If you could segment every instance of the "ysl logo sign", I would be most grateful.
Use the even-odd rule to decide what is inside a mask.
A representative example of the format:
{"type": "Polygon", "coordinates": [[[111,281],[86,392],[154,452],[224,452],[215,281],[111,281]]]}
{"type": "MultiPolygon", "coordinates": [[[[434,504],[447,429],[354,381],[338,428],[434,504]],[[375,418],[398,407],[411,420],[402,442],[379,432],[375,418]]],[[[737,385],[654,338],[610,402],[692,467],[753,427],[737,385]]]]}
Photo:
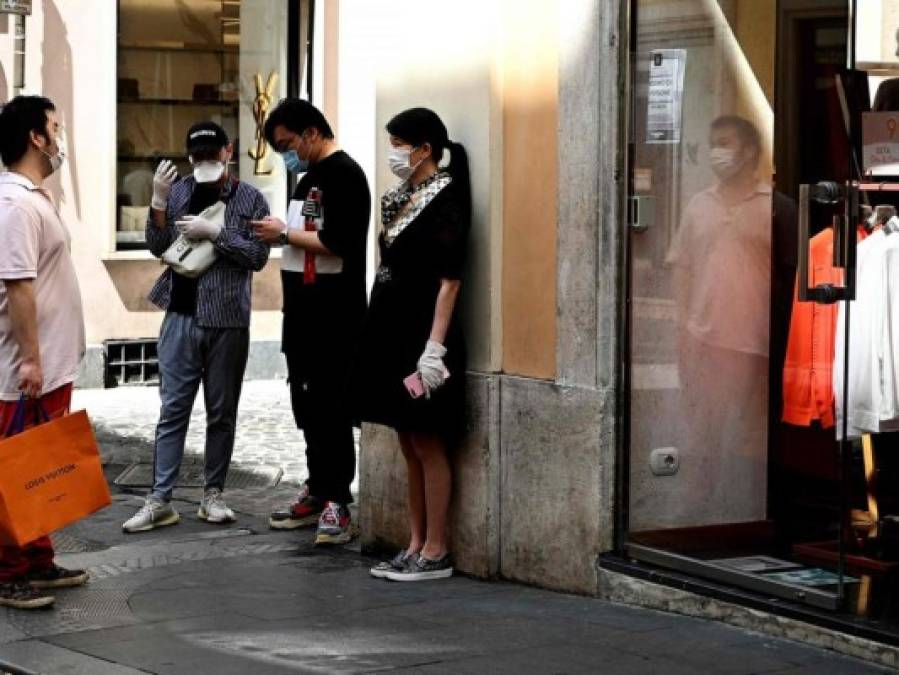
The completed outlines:
{"type": "Polygon", "coordinates": [[[253,104],[253,113],[256,126],[255,138],[256,142],[255,148],[248,150],[249,157],[255,161],[254,175],[269,175],[273,172],[271,168],[264,168],[264,161],[268,154],[268,148],[264,136],[264,126],[273,97],[278,78],[277,73],[273,72],[268,77],[267,83],[263,86],[262,74],[258,72],[255,76],[256,95],[253,104]]]}

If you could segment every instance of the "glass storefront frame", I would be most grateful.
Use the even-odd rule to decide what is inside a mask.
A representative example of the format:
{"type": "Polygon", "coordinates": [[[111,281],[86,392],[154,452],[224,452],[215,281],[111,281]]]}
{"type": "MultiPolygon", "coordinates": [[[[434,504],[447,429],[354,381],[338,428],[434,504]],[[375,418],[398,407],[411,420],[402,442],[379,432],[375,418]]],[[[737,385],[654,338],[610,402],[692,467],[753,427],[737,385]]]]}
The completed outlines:
{"type": "MultiPolygon", "coordinates": [[[[839,583],[828,593],[813,587],[777,582],[773,583],[757,575],[719,568],[691,556],[635,542],[629,527],[631,512],[631,466],[632,434],[630,426],[632,411],[630,394],[633,383],[631,364],[632,331],[631,314],[633,306],[631,237],[630,233],[625,242],[626,281],[622,290],[622,303],[627,317],[622,344],[623,352],[619,377],[623,390],[620,401],[617,494],[616,541],[617,555],[663,570],[672,570],[672,578],[682,573],[699,580],[705,579],[712,585],[724,585],[747,590],[769,598],[780,598],[789,602],[773,599],[768,601],[772,609],[792,605],[795,610],[803,605],[824,610],[837,610],[844,606],[843,578],[845,571],[845,553],[841,543],[837,552],[836,567],[839,583]]],[[[643,112],[634,105],[634,65],[637,31],[635,6],[639,0],[623,3],[629,10],[631,70],[626,76],[628,109],[629,139],[631,144],[627,156],[626,174],[630,177],[626,199],[629,206],[630,227],[646,227],[646,212],[654,205],[635,198],[634,180],[645,180],[645,176],[634,176],[634,116],[643,112]]],[[[839,487],[842,493],[847,480],[845,460],[839,459],[840,480],[839,487]]],[[[847,39],[848,58],[854,58],[853,39],[847,39]]],[[[843,494],[834,494],[834,499],[842,504],[847,497],[843,494]]],[[[843,542],[843,524],[841,520],[838,542],[843,542]]],[[[854,20],[856,13],[850,10],[849,15],[854,20]]],[[[612,565],[621,568],[620,562],[612,565]]]]}

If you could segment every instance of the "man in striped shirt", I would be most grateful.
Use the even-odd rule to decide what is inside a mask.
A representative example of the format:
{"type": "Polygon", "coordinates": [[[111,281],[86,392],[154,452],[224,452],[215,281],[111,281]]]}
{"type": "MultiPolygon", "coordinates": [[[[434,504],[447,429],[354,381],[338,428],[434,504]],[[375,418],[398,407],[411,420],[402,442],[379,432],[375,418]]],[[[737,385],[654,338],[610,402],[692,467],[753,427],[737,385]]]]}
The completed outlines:
{"type": "Polygon", "coordinates": [[[164,159],[156,171],[151,209],[145,234],[151,252],[160,258],[181,233],[191,240],[212,240],[218,258],[200,277],[188,278],[167,267],[154,286],[148,299],[166,311],[158,340],[161,410],[156,432],[154,460],[154,487],[141,509],[122,526],[126,532],[140,532],[179,522],[179,515],[170,502],[181,463],[190,416],[199,385],[203,384],[207,418],[205,453],[205,492],[197,517],[208,522],[220,523],[234,521],[234,512],[226,506],[222,494],[234,444],[237,407],[248,354],[252,272],[261,270],[268,260],[269,246],[256,237],[248,222],[267,216],[270,210],[260,191],[230,175],[227,167],[234,149],[223,129],[213,122],[202,122],[190,127],[186,144],[194,175],[178,179],[176,167],[164,159]],[[206,219],[198,214],[219,201],[226,202],[224,226],[206,219]]]}

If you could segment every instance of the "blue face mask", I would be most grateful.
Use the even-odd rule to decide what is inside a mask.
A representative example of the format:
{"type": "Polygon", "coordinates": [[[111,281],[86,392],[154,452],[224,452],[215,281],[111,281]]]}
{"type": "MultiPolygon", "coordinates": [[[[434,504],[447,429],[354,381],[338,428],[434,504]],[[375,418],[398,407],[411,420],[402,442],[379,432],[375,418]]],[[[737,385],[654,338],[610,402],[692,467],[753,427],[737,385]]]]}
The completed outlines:
{"type": "Polygon", "coordinates": [[[289,172],[296,173],[303,173],[307,171],[309,165],[308,160],[300,159],[298,153],[293,148],[282,153],[280,153],[284,162],[286,168],[289,172]]]}

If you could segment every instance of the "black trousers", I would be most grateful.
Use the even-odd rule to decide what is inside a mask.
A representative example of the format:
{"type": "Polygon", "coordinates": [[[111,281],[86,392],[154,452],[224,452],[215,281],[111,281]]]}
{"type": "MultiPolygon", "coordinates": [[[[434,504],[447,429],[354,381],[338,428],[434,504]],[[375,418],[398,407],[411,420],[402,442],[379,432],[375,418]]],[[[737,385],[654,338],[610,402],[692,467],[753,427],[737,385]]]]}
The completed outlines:
{"type": "Polygon", "coordinates": [[[346,373],[314,366],[326,362],[335,363],[334,359],[323,359],[323,354],[290,348],[289,343],[283,346],[287,364],[292,408],[297,427],[303,431],[306,443],[306,455],[309,477],[306,483],[312,496],[324,500],[347,504],[353,501],[350,487],[355,475],[355,446],[353,434],[353,421],[346,402],[346,373]],[[322,359],[311,368],[310,359],[322,359]]]}

